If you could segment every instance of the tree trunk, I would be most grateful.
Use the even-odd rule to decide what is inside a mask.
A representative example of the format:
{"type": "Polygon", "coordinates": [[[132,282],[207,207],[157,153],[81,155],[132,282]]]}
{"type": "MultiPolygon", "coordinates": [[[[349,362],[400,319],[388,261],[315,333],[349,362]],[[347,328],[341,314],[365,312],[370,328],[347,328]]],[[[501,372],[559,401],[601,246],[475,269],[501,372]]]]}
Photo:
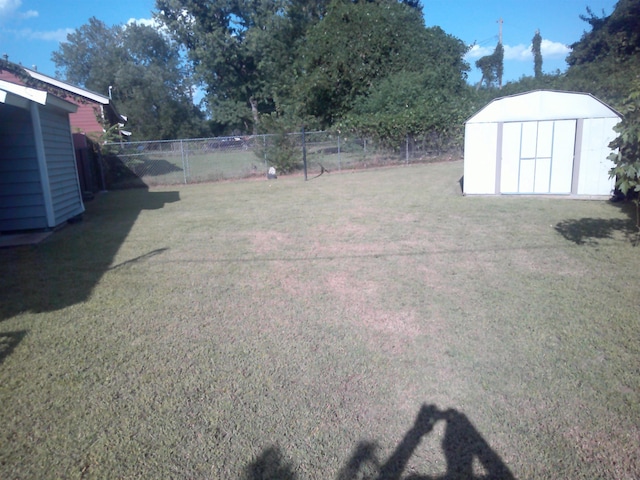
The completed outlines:
{"type": "Polygon", "coordinates": [[[256,100],[252,95],[249,100],[251,108],[253,120],[253,131],[252,133],[254,136],[258,134],[259,114],[258,109],[258,105],[256,100]]]}

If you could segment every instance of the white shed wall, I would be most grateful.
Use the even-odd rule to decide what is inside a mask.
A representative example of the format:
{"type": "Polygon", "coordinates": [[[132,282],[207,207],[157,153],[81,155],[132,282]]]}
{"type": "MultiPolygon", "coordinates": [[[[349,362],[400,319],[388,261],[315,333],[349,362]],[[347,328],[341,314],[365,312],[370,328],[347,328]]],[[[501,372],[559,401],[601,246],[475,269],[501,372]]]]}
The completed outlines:
{"type": "Polygon", "coordinates": [[[577,195],[610,195],[614,189],[615,179],[609,179],[609,170],[613,167],[613,163],[607,158],[611,151],[608,147],[609,143],[616,137],[613,127],[619,122],[619,118],[597,118],[593,119],[585,119],[583,123],[582,140],[580,146],[580,160],[577,195]]]}
{"type": "Polygon", "coordinates": [[[498,123],[481,123],[467,125],[465,130],[464,163],[464,172],[463,189],[465,193],[472,194],[494,194],[496,181],[496,163],[498,128],[498,123]]]}

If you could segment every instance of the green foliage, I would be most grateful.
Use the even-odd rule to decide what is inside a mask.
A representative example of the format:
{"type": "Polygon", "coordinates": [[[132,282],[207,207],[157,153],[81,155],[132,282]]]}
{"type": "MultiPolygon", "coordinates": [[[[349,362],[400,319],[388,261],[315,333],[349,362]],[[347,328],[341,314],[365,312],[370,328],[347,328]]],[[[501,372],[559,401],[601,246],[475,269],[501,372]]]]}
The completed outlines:
{"type": "Polygon", "coordinates": [[[439,143],[445,138],[458,135],[465,117],[471,112],[467,109],[468,93],[465,81],[468,65],[462,60],[467,48],[460,40],[447,34],[440,27],[425,28],[422,17],[413,9],[394,1],[366,2],[360,3],[333,1],[324,19],[312,28],[307,37],[307,49],[304,53],[306,74],[299,85],[298,93],[307,113],[321,119],[322,125],[354,130],[388,146],[398,148],[405,140],[407,135],[429,135],[439,143]]]}
{"type": "Polygon", "coordinates": [[[619,0],[610,16],[597,16],[587,7],[588,16],[581,16],[591,27],[590,31],[584,33],[579,41],[571,45],[572,50],[567,59],[569,66],[566,77],[571,89],[589,92],[617,107],[623,103],[629,92],[629,87],[640,75],[640,0],[619,0]]]}
{"type": "Polygon", "coordinates": [[[269,142],[264,152],[269,164],[274,167],[279,174],[286,174],[299,169],[302,163],[302,155],[301,150],[295,141],[294,137],[287,133],[283,132],[279,132],[270,136],[268,142],[269,142]]]}
{"type": "MultiPolygon", "coordinates": [[[[158,11],[157,18],[164,23],[175,40],[185,47],[188,55],[194,66],[195,74],[205,87],[205,102],[211,116],[228,131],[248,131],[257,132],[260,114],[272,112],[275,108],[273,86],[274,76],[287,62],[287,57],[294,37],[293,33],[283,35],[288,25],[288,2],[277,0],[158,0],[156,4],[158,11]]],[[[312,8],[304,8],[316,2],[304,2],[295,9],[302,19],[312,8]]]]}
{"type": "Polygon", "coordinates": [[[610,144],[610,148],[618,150],[607,157],[615,164],[610,171],[610,176],[616,179],[616,187],[625,195],[633,196],[637,209],[636,223],[640,229],[640,200],[639,196],[640,190],[640,82],[636,82],[621,109],[623,120],[615,127],[615,131],[620,135],[610,144]]]}
{"type": "Polygon", "coordinates": [[[275,167],[278,174],[286,174],[299,169],[302,164],[302,151],[295,139],[290,133],[299,129],[295,124],[292,119],[274,114],[262,116],[260,123],[261,127],[272,134],[266,137],[266,143],[255,148],[256,156],[261,159],[265,159],[269,165],[275,167]]]}
{"type": "Polygon", "coordinates": [[[469,67],[463,59],[466,48],[462,42],[446,34],[439,27],[425,28],[421,4],[416,0],[386,0],[364,1],[336,0],[302,0],[295,2],[278,0],[157,0],[158,18],[165,24],[175,40],[183,45],[192,62],[198,79],[205,85],[206,99],[212,126],[218,133],[280,133],[285,123],[297,130],[301,124],[329,128],[346,122],[366,130],[378,130],[363,118],[376,104],[387,103],[389,117],[375,134],[381,138],[389,138],[394,124],[402,123],[401,132],[393,130],[393,136],[442,125],[444,98],[451,98],[464,82],[469,67]],[[393,82],[402,81],[405,72],[420,85],[441,83],[445,91],[439,92],[435,86],[427,92],[433,99],[415,102],[425,111],[408,115],[391,104],[406,105],[406,99],[393,96],[393,102],[384,100],[384,91],[394,91],[393,82]],[[429,120],[424,128],[419,123],[428,116],[425,109],[435,107],[439,110],[428,114],[437,118],[429,120]],[[423,82],[415,78],[417,73],[431,77],[423,82]],[[356,106],[358,111],[346,120],[356,106]]]}
{"type": "Polygon", "coordinates": [[[420,65],[424,59],[429,42],[422,17],[417,10],[392,0],[384,0],[377,2],[353,2],[342,0],[333,0],[329,6],[326,16],[308,32],[302,54],[304,75],[297,90],[297,95],[306,113],[320,118],[328,126],[351,110],[357,97],[368,94],[379,79],[398,72],[412,65],[420,65]]]}
{"type": "Polygon", "coordinates": [[[565,77],[559,73],[553,74],[543,74],[538,77],[530,76],[524,76],[516,81],[506,83],[501,90],[479,90],[478,93],[482,95],[484,93],[487,100],[491,100],[497,97],[507,96],[534,90],[548,89],[555,90],[572,90],[568,86],[565,77]]]}
{"type": "Polygon", "coordinates": [[[116,124],[111,126],[103,125],[103,132],[99,135],[95,134],[89,135],[91,142],[101,146],[101,152],[107,155],[110,155],[115,153],[117,142],[121,141],[120,126],[116,124]]]}
{"type": "Polygon", "coordinates": [[[503,67],[504,53],[504,49],[501,43],[498,43],[493,53],[489,55],[482,57],[475,62],[476,67],[480,69],[482,73],[482,77],[480,81],[479,86],[484,82],[487,88],[490,88],[494,86],[502,86],[503,67]]]}
{"type": "Polygon", "coordinates": [[[542,75],[542,67],[543,61],[541,53],[541,48],[542,38],[538,29],[535,34],[532,40],[532,52],[534,60],[534,77],[539,79],[542,75]]]}
{"type": "Polygon", "coordinates": [[[456,78],[439,69],[414,72],[402,72],[386,77],[374,88],[369,96],[360,98],[351,113],[345,119],[346,126],[378,141],[389,147],[399,148],[408,136],[428,136],[433,150],[442,151],[462,144],[463,128],[464,121],[473,111],[471,90],[460,76],[456,78]]]}
{"type": "Polygon", "coordinates": [[[59,50],[52,54],[52,58],[63,77],[70,82],[104,94],[110,91],[119,110],[129,118],[127,128],[132,131],[132,138],[138,140],[164,139],[188,136],[200,136],[203,132],[203,114],[192,104],[191,87],[178,48],[154,28],[136,24],[109,27],[94,17],[67,37],[67,41],[60,44],[59,50]]]}

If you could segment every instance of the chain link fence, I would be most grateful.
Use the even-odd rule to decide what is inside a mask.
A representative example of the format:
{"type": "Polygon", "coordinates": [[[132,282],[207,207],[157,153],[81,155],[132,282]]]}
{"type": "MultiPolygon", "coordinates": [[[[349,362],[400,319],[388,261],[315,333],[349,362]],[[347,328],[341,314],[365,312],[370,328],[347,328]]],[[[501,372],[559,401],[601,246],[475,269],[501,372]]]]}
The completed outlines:
{"type": "Polygon", "coordinates": [[[382,146],[370,140],[331,132],[302,132],[286,134],[289,151],[283,152],[278,141],[283,136],[273,135],[239,136],[159,141],[108,143],[103,146],[103,159],[106,164],[109,188],[122,188],[134,186],[184,184],[263,176],[274,166],[278,172],[282,157],[286,154],[294,158],[293,170],[302,170],[305,158],[309,175],[325,170],[336,170],[362,168],[423,161],[443,153],[443,149],[427,139],[407,137],[403,146],[394,149],[382,146]]]}

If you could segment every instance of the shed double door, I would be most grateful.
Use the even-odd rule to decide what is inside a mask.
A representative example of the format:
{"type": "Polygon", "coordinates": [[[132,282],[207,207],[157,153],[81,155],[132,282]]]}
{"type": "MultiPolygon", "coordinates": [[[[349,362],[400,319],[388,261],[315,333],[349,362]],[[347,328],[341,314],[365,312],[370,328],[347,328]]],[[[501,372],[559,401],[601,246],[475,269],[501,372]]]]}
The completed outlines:
{"type": "Polygon", "coordinates": [[[556,120],[503,123],[500,177],[500,193],[537,194],[571,194],[572,185],[576,130],[576,120],[556,120]]]}

